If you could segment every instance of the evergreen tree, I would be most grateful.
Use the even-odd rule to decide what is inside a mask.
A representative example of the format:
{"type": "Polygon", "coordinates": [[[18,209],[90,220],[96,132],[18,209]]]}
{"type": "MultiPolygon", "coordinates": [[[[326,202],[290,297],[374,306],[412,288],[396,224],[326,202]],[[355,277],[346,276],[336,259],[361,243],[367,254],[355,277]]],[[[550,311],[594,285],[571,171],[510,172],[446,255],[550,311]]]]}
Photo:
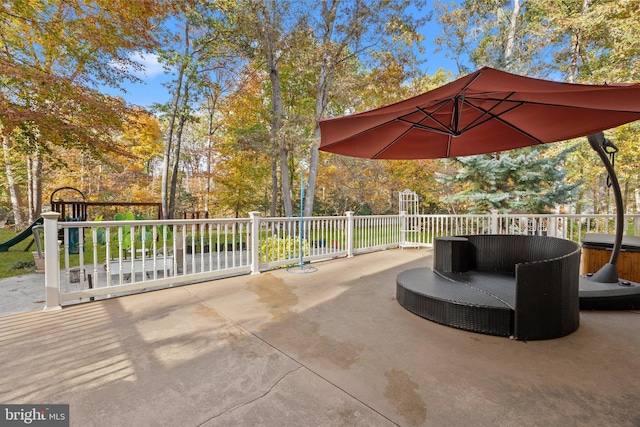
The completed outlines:
{"type": "Polygon", "coordinates": [[[452,203],[469,213],[485,213],[493,209],[512,212],[539,213],[548,213],[554,206],[571,202],[575,199],[580,183],[570,184],[565,181],[566,171],[563,166],[567,155],[577,147],[573,145],[555,157],[547,158],[540,155],[543,150],[536,148],[527,148],[494,155],[480,155],[449,160],[461,166],[455,175],[438,173],[436,179],[439,183],[457,187],[462,189],[441,199],[446,203],[452,203]]]}

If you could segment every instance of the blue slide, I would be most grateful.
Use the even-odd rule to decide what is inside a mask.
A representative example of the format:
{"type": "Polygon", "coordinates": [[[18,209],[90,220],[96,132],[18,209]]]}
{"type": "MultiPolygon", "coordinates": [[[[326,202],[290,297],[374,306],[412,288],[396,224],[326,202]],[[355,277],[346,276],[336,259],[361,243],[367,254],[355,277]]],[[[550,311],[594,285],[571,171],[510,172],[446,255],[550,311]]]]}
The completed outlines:
{"type": "Polygon", "coordinates": [[[32,228],[35,226],[43,223],[43,218],[41,217],[34,221],[31,225],[16,236],[12,238],[7,241],[0,243],[0,252],[8,252],[9,248],[32,236],[32,228]]]}

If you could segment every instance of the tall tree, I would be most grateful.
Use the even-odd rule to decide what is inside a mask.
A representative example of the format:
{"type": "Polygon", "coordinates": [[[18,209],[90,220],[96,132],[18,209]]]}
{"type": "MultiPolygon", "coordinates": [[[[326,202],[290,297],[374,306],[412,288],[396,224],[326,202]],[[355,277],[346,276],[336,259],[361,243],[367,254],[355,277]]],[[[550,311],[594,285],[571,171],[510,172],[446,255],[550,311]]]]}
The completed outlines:
{"type": "MultiPolygon", "coordinates": [[[[124,150],[115,140],[125,118],[128,106],[120,100],[102,94],[97,90],[102,86],[121,87],[122,82],[137,80],[130,70],[142,67],[133,59],[136,53],[151,50],[155,45],[154,26],[167,9],[164,1],[132,3],[120,0],[114,0],[107,6],[102,2],[53,0],[19,1],[15,0],[0,4],[0,131],[5,146],[17,147],[20,142],[14,130],[21,126],[36,129],[38,149],[42,155],[55,156],[56,147],[75,147],[95,154],[124,150]]],[[[36,191],[41,187],[37,182],[28,187],[36,191]]],[[[35,195],[28,200],[38,203],[39,197],[35,195]]],[[[38,174],[30,174],[31,178],[38,181],[38,174]]],[[[8,172],[12,164],[5,164],[5,168],[8,172]]],[[[30,211],[36,212],[39,208],[34,206],[30,211]]],[[[21,216],[16,212],[16,220],[21,216]]]]}
{"type": "Polygon", "coordinates": [[[637,24],[640,19],[640,9],[636,0],[536,0],[531,2],[530,8],[533,15],[538,17],[537,33],[545,42],[547,49],[553,54],[546,56],[553,61],[549,65],[563,73],[567,82],[591,82],[596,83],[637,81],[640,77],[640,29],[637,24]]]}
{"type": "Polygon", "coordinates": [[[249,2],[241,5],[237,12],[240,18],[238,27],[244,33],[245,39],[240,41],[244,46],[246,55],[260,60],[264,65],[270,84],[270,103],[271,113],[270,134],[271,144],[278,157],[272,160],[272,212],[275,206],[276,196],[275,190],[278,186],[276,169],[280,170],[280,192],[283,203],[285,216],[291,216],[293,212],[289,158],[290,147],[282,137],[282,132],[286,117],[284,106],[280,62],[284,52],[290,49],[289,44],[292,40],[292,32],[289,30],[295,26],[295,14],[299,12],[300,5],[293,1],[259,0],[249,2]]]}
{"type": "Polygon", "coordinates": [[[417,29],[428,19],[427,15],[420,15],[423,2],[419,1],[405,0],[392,2],[324,0],[320,3],[314,2],[319,6],[318,20],[311,16],[307,18],[311,23],[313,32],[317,40],[317,54],[314,59],[317,70],[314,134],[315,140],[310,150],[309,168],[304,213],[307,217],[313,213],[318,169],[320,137],[319,121],[325,117],[331,89],[337,72],[350,58],[357,57],[368,64],[400,64],[404,67],[411,68],[416,64],[414,47],[422,38],[417,29]]]}
{"type": "Polygon", "coordinates": [[[216,1],[212,2],[187,2],[180,7],[173,26],[167,28],[166,45],[159,50],[161,62],[173,71],[175,77],[167,86],[173,95],[170,104],[155,107],[163,113],[167,123],[165,152],[163,157],[162,200],[168,217],[173,217],[176,203],[180,166],[181,138],[188,121],[194,119],[194,111],[210,91],[211,86],[216,84],[216,74],[231,72],[240,65],[234,60],[238,57],[231,49],[235,35],[230,31],[230,26],[234,25],[234,16],[226,14],[227,1],[216,1]]]}
{"type": "MultiPolygon", "coordinates": [[[[464,46],[469,56],[469,61],[476,67],[487,65],[508,71],[527,75],[544,74],[550,70],[544,51],[549,45],[549,35],[541,24],[545,18],[536,0],[515,0],[500,2],[489,0],[467,1],[451,10],[445,5],[440,5],[438,14],[445,36],[439,39],[440,45],[446,45],[446,35],[455,35],[461,39],[455,46],[464,46]]],[[[455,177],[443,175],[440,180],[447,185],[455,184],[463,189],[443,199],[478,213],[493,208],[523,211],[540,212],[557,204],[573,200],[578,184],[565,184],[565,174],[554,173],[560,162],[564,162],[570,151],[565,151],[546,158],[536,150],[525,149],[490,155],[477,156],[455,160],[461,167],[455,177]]],[[[460,48],[456,53],[464,52],[460,48]]]]}
{"type": "Polygon", "coordinates": [[[533,29],[539,28],[540,16],[529,7],[534,0],[466,0],[461,3],[448,3],[436,2],[436,17],[442,28],[441,35],[435,39],[440,49],[446,50],[445,54],[451,57],[457,62],[460,73],[468,73],[471,69],[487,65],[510,72],[529,75],[537,75],[545,72],[544,41],[546,37],[533,29]]]}
{"type": "MultiPolygon", "coordinates": [[[[280,184],[286,215],[291,214],[290,167],[297,164],[309,169],[304,214],[312,215],[318,171],[319,120],[325,117],[331,89],[337,76],[344,67],[349,67],[351,60],[357,58],[369,66],[400,64],[404,71],[412,69],[415,64],[416,41],[422,40],[417,29],[429,16],[419,14],[424,1],[405,0],[390,2],[363,0],[348,1],[334,0],[293,2],[287,1],[263,0],[250,3],[241,20],[247,39],[243,44],[262,59],[269,78],[272,114],[271,135],[279,154],[278,159],[281,177],[280,184]],[[286,92],[292,89],[283,78],[283,58],[292,60],[293,68],[300,70],[299,80],[312,85],[315,101],[312,124],[315,139],[308,152],[308,160],[292,162],[291,145],[287,141],[290,129],[286,125],[296,121],[301,109],[297,107],[288,110],[285,99],[290,98],[286,92]]],[[[298,139],[296,146],[306,141],[298,139]]]]}

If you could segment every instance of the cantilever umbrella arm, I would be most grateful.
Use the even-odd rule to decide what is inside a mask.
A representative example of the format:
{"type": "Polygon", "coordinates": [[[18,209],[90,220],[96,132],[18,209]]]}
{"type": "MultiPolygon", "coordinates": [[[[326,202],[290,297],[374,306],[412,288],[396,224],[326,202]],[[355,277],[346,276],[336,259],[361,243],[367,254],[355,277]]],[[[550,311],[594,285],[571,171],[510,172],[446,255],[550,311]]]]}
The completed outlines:
{"type": "Polygon", "coordinates": [[[621,249],[624,230],[624,209],[621,191],[615,170],[607,155],[605,147],[610,146],[616,147],[611,142],[604,138],[603,131],[589,136],[587,138],[591,146],[600,157],[608,173],[614,193],[616,208],[616,230],[614,244],[611,256],[610,261],[606,264],[591,277],[590,280],[603,283],[617,283],[619,278],[616,263],[621,249]]]}

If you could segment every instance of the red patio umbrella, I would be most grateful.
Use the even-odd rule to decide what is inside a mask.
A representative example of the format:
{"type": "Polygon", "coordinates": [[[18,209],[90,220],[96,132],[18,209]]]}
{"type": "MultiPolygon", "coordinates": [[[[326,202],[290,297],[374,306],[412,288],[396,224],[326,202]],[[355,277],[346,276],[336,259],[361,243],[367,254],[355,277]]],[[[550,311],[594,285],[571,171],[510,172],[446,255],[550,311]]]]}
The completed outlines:
{"type": "Polygon", "coordinates": [[[320,150],[355,157],[378,159],[419,159],[456,157],[501,151],[587,136],[592,147],[599,155],[605,166],[613,184],[617,213],[616,234],[610,262],[592,277],[593,282],[618,283],[616,262],[620,251],[624,229],[624,212],[619,184],[606,154],[617,148],[602,135],[601,131],[640,119],[640,84],[626,84],[582,85],[557,82],[525,77],[485,67],[457,80],[415,97],[370,111],[320,121],[321,137],[320,150]]]}
{"type": "Polygon", "coordinates": [[[585,136],[640,119],[640,84],[626,84],[585,85],[564,83],[525,77],[485,67],[450,83],[415,97],[370,111],[320,121],[321,137],[320,150],[355,157],[378,159],[418,159],[456,157],[501,151],[585,136]]]}

